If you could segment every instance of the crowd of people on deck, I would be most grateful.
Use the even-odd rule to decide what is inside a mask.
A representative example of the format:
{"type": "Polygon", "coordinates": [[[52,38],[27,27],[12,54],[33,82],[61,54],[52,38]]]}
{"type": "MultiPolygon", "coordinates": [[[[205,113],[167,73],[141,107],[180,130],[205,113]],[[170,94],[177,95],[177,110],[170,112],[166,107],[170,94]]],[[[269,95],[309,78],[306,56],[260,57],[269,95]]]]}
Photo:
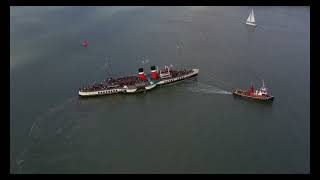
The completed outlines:
{"type": "Polygon", "coordinates": [[[172,77],[176,77],[185,75],[189,74],[194,70],[189,70],[183,69],[185,70],[175,71],[176,70],[170,71],[172,76],[172,77]]]}
{"type": "Polygon", "coordinates": [[[114,78],[109,78],[105,80],[100,83],[96,83],[78,90],[83,91],[89,91],[104,90],[111,89],[117,87],[121,87],[121,88],[126,85],[127,86],[132,86],[138,84],[142,85],[140,84],[147,85],[145,84],[149,82],[148,81],[147,79],[143,80],[136,76],[126,76],[128,77],[124,77],[113,79],[114,78]]]}

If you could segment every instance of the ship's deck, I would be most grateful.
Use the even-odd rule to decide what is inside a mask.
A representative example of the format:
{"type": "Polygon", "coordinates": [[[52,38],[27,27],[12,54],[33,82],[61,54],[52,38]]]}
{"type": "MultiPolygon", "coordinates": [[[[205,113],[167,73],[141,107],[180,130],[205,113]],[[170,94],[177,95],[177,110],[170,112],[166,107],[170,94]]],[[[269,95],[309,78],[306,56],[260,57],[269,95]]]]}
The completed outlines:
{"type": "Polygon", "coordinates": [[[127,87],[134,86],[141,86],[142,84],[144,85],[148,83],[148,80],[142,80],[135,76],[126,76],[128,77],[115,78],[117,79],[110,78],[101,82],[102,83],[98,83],[79,89],[83,92],[89,92],[94,91],[105,90],[121,88],[124,86],[129,86],[127,87]]]}

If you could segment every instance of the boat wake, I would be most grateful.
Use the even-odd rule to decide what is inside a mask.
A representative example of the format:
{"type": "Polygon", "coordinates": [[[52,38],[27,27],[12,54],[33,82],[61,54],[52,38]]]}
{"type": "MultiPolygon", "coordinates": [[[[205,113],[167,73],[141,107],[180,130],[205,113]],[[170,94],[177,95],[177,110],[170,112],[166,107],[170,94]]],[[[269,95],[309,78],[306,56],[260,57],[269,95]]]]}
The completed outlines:
{"type": "Polygon", "coordinates": [[[222,94],[231,95],[232,93],[228,91],[222,89],[218,87],[202,83],[196,83],[198,84],[194,87],[193,87],[186,88],[192,92],[197,93],[216,94],[222,94]]]}
{"type": "Polygon", "coordinates": [[[58,105],[52,107],[47,110],[47,111],[36,118],[35,119],[29,131],[29,132],[28,136],[32,137],[34,129],[40,127],[38,127],[41,122],[49,117],[59,114],[69,105],[77,101],[77,97],[71,97],[64,102],[58,105]]]}
{"type": "Polygon", "coordinates": [[[72,109],[77,101],[78,97],[72,97],[67,99],[62,103],[57,105],[56,105],[48,109],[43,113],[36,117],[31,126],[28,135],[30,138],[24,148],[22,152],[18,154],[17,155],[14,159],[13,163],[12,168],[13,173],[17,173],[21,174],[23,170],[23,167],[26,161],[27,156],[28,157],[27,153],[30,153],[33,147],[36,143],[40,143],[39,140],[40,139],[48,138],[52,137],[52,132],[56,132],[56,134],[61,133],[66,127],[66,125],[69,125],[64,116],[59,118],[54,116],[59,116],[63,112],[66,110],[72,110],[72,109]],[[54,121],[46,121],[50,118],[54,118],[54,121]],[[55,123],[59,124],[57,126],[62,126],[60,127],[56,127],[55,128],[55,123]],[[60,120],[59,122],[57,121],[60,120]]]}

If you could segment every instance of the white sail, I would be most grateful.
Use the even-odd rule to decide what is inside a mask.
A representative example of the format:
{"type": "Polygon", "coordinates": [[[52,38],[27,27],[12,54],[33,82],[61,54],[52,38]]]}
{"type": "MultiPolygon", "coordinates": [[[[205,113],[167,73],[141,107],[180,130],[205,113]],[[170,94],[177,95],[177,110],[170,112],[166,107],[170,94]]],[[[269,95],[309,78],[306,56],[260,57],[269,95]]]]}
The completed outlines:
{"type": "Polygon", "coordinates": [[[251,18],[251,22],[254,23],[255,23],[255,19],[253,10],[252,9],[251,18]]]}
{"type": "Polygon", "coordinates": [[[250,13],[248,18],[247,19],[246,24],[256,26],[255,21],[255,19],[253,9],[252,10],[250,13]]]}
{"type": "Polygon", "coordinates": [[[247,22],[251,22],[251,13],[252,13],[251,11],[247,19],[247,22]]]}

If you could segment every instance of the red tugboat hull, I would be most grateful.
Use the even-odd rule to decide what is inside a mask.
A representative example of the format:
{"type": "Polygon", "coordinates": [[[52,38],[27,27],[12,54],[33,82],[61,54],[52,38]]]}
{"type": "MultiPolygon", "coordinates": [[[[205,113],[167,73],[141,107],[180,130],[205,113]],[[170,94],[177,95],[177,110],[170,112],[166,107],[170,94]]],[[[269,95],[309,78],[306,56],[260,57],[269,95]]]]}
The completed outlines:
{"type": "Polygon", "coordinates": [[[251,95],[249,91],[248,90],[244,90],[236,89],[233,93],[233,95],[245,98],[250,99],[261,101],[273,101],[274,99],[274,97],[269,95],[251,95]]]}

